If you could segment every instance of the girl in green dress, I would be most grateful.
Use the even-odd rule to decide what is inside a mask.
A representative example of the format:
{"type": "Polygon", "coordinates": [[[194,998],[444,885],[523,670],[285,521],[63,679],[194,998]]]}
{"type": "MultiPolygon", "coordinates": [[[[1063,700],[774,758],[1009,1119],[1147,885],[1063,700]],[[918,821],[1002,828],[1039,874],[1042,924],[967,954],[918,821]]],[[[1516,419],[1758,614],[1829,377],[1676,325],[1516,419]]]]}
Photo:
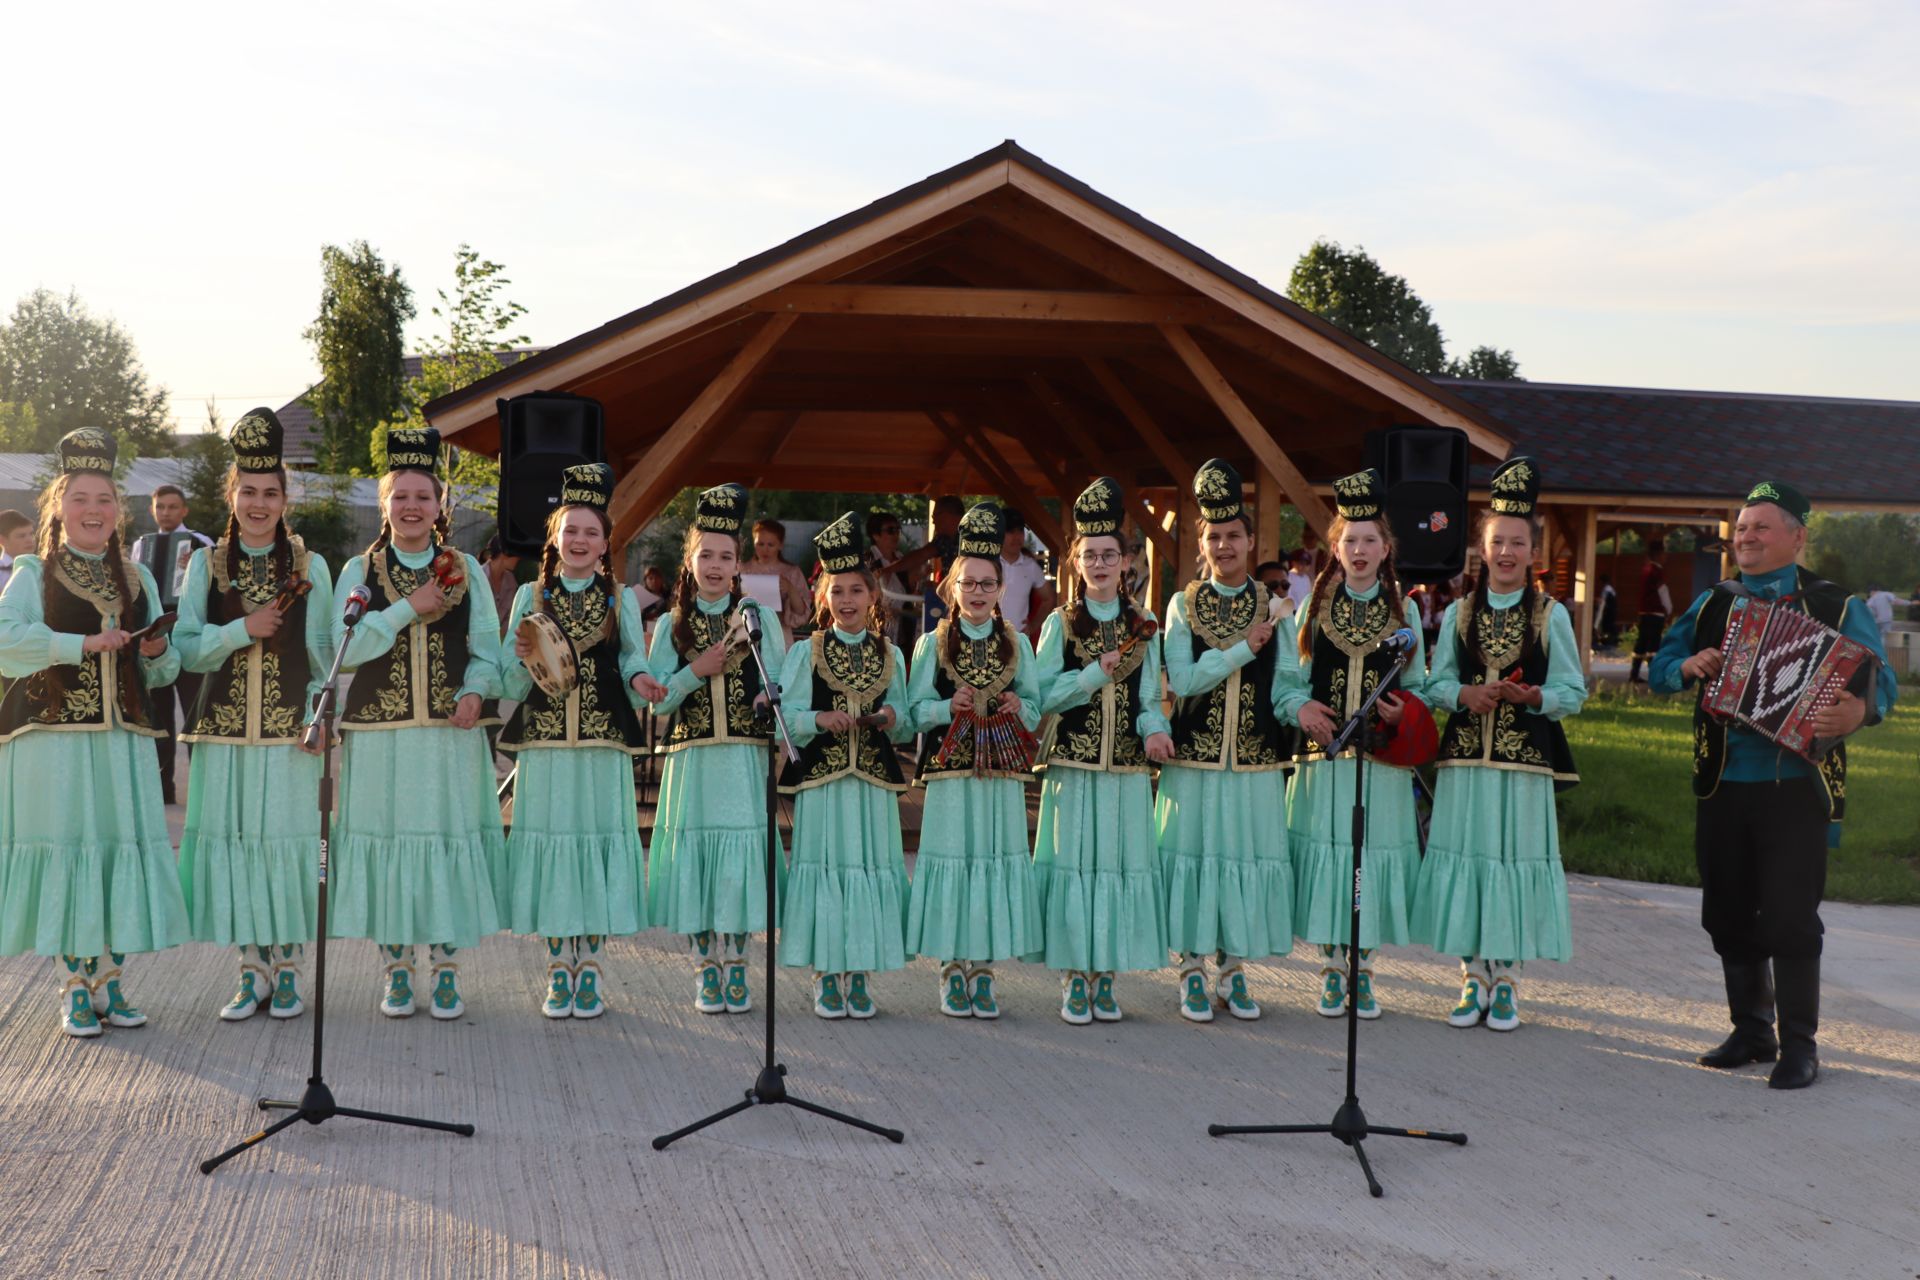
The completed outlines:
{"type": "MultiPolygon", "coordinates": [[[[907,951],[941,961],[939,1008],[949,1016],[993,1019],[1000,1016],[992,985],[994,963],[1040,951],[1043,939],[1038,896],[1031,877],[1025,785],[1032,777],[1030,759],[1009,772],[1006,758],[990,759],[976,725],[990,717],[1013,716],[1029,735],[1040,723],[1039,685],[1031,645],[998,614],[1004,515],[996,504],[982,503],[966,513],[958,532],[958,552],[939,587],[954,613],[917,641],[907,699],[914,729],[924,736],[917,780],[927,793],[907,919],[907,951]],[[947,744],[956,719],[962,727],[947,744]]],[[[1002,729],[1000,752],[1020,751],[1009,730],[1002,729]]]]}
{"type": "Polygon", "coordinates": [[[1296,621],[1299,664],[1279,696],[1280,713],[1305,731],[1287,801],[1288,839],[1294,866],[1294,933],[1320,949],[1322,987],[1317,1012],[1340,1017],[1350,997],[1360,1018],[1377,1018],[1381,1010],[1372,987],[1372,958],[1378,946],[1418,940],[1411,926],[1411,908],[1420,859],[1411,770],[1369,759],[1365,772],[1367,825],[1363,861],[1360,968],[1355,990],[1349,994],[1341,955],[1350,942],[1355,745],[1349,745],[1338,759],[1328,759],[1324,747],[1378,685],[1393,662],[1385,640],[1403,626],[1413,629],[1414,653],[1391,691],[1374,704],[1378,723],[1395,727],[1424,684],[1426,666],[1417,617],[1404,600],[1393,565],[1394,540],[1384,514],[1384,487],[1378,473],[1371,470],[1335,481],[1336,516],[1326,538],[1336,555],[1318,575],[1308,607],[1296,621]]]}
{"type": "MultiPolygon", "coordinates": [[[[481,731],[484,700],[500,696],[500,633],[489,595],[476,559],[444,545],[448,525],[436,429],[395,429],[388,432],[388,470],[380,485],[384,526],[367,553],[348,560],[335,587],[336,600],[365,585],[373,597],[346,650],[343,665],[354,672],[339,725],[344,739],[341,802],[330,889],[331,929],[337,936],[370,938],[379,945],[386,971],[380,1012],[396,1019],[413,1014],[415,944],[427,942],[432,970],[431,1016],[457,1019],[464,1010],[454,955],[501,927],[495,877],[504,878],[504,837],[487,737],[481,731]]],[[[333,625],[336,649],[344,642],[344,623],[337,615],[333,625]]]]}
{"type": "MultiPolygon", "coordinates": [[[[759,607],[742,595],[739,580],[739,539],[749,494],[738,484],[725,484],[700,493],[686,541],[672,611],[656,622],[648,665],[665,690],[653,713],[672,717],[647,870],[652,922],[687,936],[695,968],[695,1008],[702,1013],[745,1013],[753,1008],[746,959],[748,935],[769,928],[766,908],[768,836],[766,798],[771,724],[755,714],[763,701],[761,670],[743,644],[732,643],[744,621],[740,611],[759,607]]],[[[777,679],[786,653],[777,620],[762,612],[762,660],[777,679]]],[[[775,849],[776,895],[784,868],[784,850],[775,849]]]]}
{"type": "Polygon", "coordinates": [[[1167,888],[1167,924],[1171,946],[1181,957],[1181,1016],[1192,1022],[1211,1022],[1215,1003],[1239,1020],[1257,1019],[1261,1010],[1247,991],[1243,961],[1288,953],[1293,945],[1292,878],[1285,827],[1274,819],[1284,808],[1292,735],[1274,709],[1278,692],[1296,673],[1293,631],[1265,586],[1252,580],[1253,521],[1243,504],[1243,480],[1229,462],[1216,458],[1203,465],[1193,482],[1201,515],[1196,527],[1204,576],[1186,586],[1169,604],[1163,654],[1174,707],[1171,727],[1175,753],[1161,771],[1156,806],[1157,841],[1167,888]],[[1217,956],[1217,973],[1210,991],[1204,966],[1207,955],[1217,956]]]}
{"type": "Polygon", "coordinates": [[[1046,714],[1059,715],[1052,731],[1038,809],[1033,870],[1042,906],[1045,965],[1063,973],[1062,1019],[1076,1025],[1122,1018],[1114,986],[1117,970],[1157,970],[1167,965],[1166,894],[1153,835],[1152,766],[1173,758],[1174,747],[1161,706],[1160,650],[1152,635],[1152,618],[1123,595],[1122,582],[1131,565],[1121,536],[1124,514],[1119,485],[1103,476],[1080,495],[1073,506],[1076,536],[1068,550],[1068,600],[1044,622],[1035,664],[1046,714]]]}
{"type": "Polygon", "coordinates": [[[520,703],[500,735],[500,749],[518,755],[513,827],[507,843],[503,911],[510,931],[544,938],[549,974],[541,1011],[547,1018],[598,1018],[606,1009],[601,989],[601,952],[608,935],[631,935],[646,927],[644,852],[638,829],[631,757],[646,745],[635,702],[664,692],[648,675],[638,603],[618,582],[610,549],[612,469],[597,462],[564,470],[559,505],[549,517],[539,577],[518,589],[506,627],[515,647],[503,666],[503,695],[520,703]],[[526,665],[532,643],[518,632],[521,621],[536,611],[553,619],[573,644],[578,677],[572,690],[557,695],[537,686],[526,665]]]}
{"type": "Polygon", "coordinates": [[[294,1018],[305,1008],[298,984],[305,943],[314,938],[317,914],[320,759],[300,742],[313,700],[332,665],[332,580],[325,562],[286,529],[287,477],[281,458],[282,428],[271,409],[261,407],[240,418],[231,435],[235,456],[226,485],[230,516],[224,536],[211,548],[196,550],[189,563],[174,635],[185,669],[207,674],[180,739],[194,744],[178,873],[196,939],[239,949],[238,989],[218,1013],[223,1020],[243,1021],[265,1006],[273,1018],[294,1018]]]}
{"type": "Polygon", "coordinates": [[[1453,712],[1441,736],[1440,769],[1426,855],[1420,870],[1414,908],[1415,933],[1441,953],[1462,958],[1462,993],[1449,1018],[1450,1025],[1508,1031],[1519,1027],[1517,984],[1527,959],[1569,960],[1572,954],[1567,889],[1559,852],[1555,793],[1578,782],[1562,719],[1581,710],[1588,692],[1569,611],[1533,586],[1532,568],[1539,532],[1536,504],[1540,480],[1537,464],[1525,457],[1505,462],[1491,481],[1491,506],[1478,531],[1485,571],[1474,595],[1447,607],[1427,688],[1434,705],[1453,712]]]}
{"type": "Polygon", "coordinates": [[[814,1009],[820,1018],[870,1018],[877,1012],[868,983],[871,972],[902,968],[906,961],[904,926],[908,891],[897,799],[906,786],[894,745],[910,737],[901,654],[885,636],[885,612],[874,575],[864,564],[862,524],[851,511],[816,535],[821,571],[816,587],[817,630],[788,653],[781,681],[786,718],[801,758],[786,765],[780,781],[782,791],[794,795],[793,859],[781,913],[780,962],[813,969],[814,1009]]]}
{"type": "Polygon", "coordinates": [[[51,957],[63,986],[63,1028],[74,1037],[98,1037],[102,1026],[137,1027],[147,1018],[127,1000],[119,975],[127,953],[161,950],[188,939],[189,928],[166,825],[154,741],[159,736],[149,691],[176,678],[179,656],[164,634],[135,642],[130,634],[159,618],[159,592],[149,572],[125,559],[120,530],[122,499],[111,477],[118,446],[105,432],[82,427],[57,444],[59,474],[40,496],[39,555],[20,557],[0,602],[0,672],[9,680],[0,704],[0,954],[33,953],[51,957]]]}

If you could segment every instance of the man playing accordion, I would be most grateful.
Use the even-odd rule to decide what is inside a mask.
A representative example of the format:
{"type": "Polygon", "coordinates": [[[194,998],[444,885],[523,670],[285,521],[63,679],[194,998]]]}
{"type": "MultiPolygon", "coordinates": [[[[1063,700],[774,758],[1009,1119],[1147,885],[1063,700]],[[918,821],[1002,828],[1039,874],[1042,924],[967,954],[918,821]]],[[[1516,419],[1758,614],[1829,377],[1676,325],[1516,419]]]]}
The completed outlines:
{"type": "MultiPolygon", "coordinates": [[[[1722,960],[1733,1031],[1724,1042],[1698,1059],[1704,1065],[1724,1069],[1777,1060],[1768,1083],[1776,1089],[1803,1089],[1815,1080],[1822,925],[1819,914],[1830,828],[1836,837],[1845,806],[1845,742],[1814,762],[1776,744],[1758,732],[1710,716],[1695,704],[1696,857],[1703,888],[1702,922],[1722,960]]],[[[1735,600],[1751,597],[1805,613],[1868,649],[1872,656],[1852,683],[1813,719],[1818,739],[1841,738],[1890,714],[1896,686],[1873,620],[1844,590],[1796,565],[1807,541],[1808,499],[1786,482],[1761,482],[1750,491],[1736,521],[1733,548],[1739,574],[1702,594],[1668,631],[1650,669],[1651,688],[1672,694],[1692,685],[1701,699],[1723,665],[1723,646],[1735,600]]]]}

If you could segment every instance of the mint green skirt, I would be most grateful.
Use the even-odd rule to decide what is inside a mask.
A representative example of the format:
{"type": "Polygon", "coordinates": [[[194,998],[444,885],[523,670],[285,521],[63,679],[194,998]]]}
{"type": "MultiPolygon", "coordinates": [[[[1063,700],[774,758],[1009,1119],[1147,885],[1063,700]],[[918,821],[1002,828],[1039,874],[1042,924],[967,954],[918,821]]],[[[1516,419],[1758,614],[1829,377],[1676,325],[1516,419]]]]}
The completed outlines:
{"type": "Polygon", "coordinates": [[[793,857],[782,902],[779,963],[824,972],[867,972],[899,969],[906,964],[905,925],[908,891],[896,793],[852,776],[799,792],[794,798],[793,857]]]}
{"type": "Polygon", "coordinates": [[[489,747],[483,731],[444,727],[412,727],[399,729],[347,731],[342,755],[341,808],[336,824],[329,895],[331,935],[368,938],[383,944],[436,943],[468,947],[503,927],[495,887],[496,876],[505,878],[505,843],[489,747]]]}
{"type": "Polygon", "coordinates": [[[1026,787],[1018,780],[954,777],[931,779],[927,786],[907,919],[907,952],[941,961],[995,962],[1039,952],[1043,944],[1042,920],[1027,841],[1026,787]]]}
{"type": "Polygon", "coordinates": [[[91,731],[29,731],[0,746],[0,954],[93,955],[158,951],[190,939],[190,929],[165,816],[154,740],[122,729],[91,731]]]}
{"type": "Polygon", "coordinates": [[[1467,765],[1440,769],[1426,855],[1418,880],[1413,919],[1415,934],[1444,955],[1518,962],[1538,958],[1566,961],[1572,956],[1568,895],[1558,844],[1556,804],[1552,778],[1543,774],[1467,765]]]}
{"type": "MultiPolygon", "coordinates": [[[[761,932],[767,929],[766,888],[767,823],[765,799],[769,748],[750,744],[725,743],[683,749],[669,754],[661,782],[647,870],[651,922],[680,934],[761,932]]],[[[783,891],[786,867],[783,847],[775,856],[776,895],[783,891]]]]}
{"type": "Polygon", "coordinates": [[[645,856],[639,830],[630,754],[610,747],[527,748],[518,752],[512,829],[507,841],[501,912],[511,933],[548,937],[635,934],[646,927],[645,856]]]}
{"type": "Polygon", "coordinates": [[[1041,902],[1046,942],[1039,957],[1050,969],[1100,972],[1161,969],[1169,964],[1164,885],[1153,837],[1153,802],[1150,778],[1144,773],[1111,773],[1054,765],[1043,778],[1036,830],[1033,871],[1041,902]]]}
{"type": "Polygon", "coordinates": [[[1218,951],[1248,959],[1287,954],[1293,945],[1293,877],[1285,819],[1286,776],[1282,771],[1236,772],[1168,766],[1161,771],[1155,809],[1156,838],[1166,890],[1168,939],[1173,952],[1206,954],[1218,951]]]}
{"type": "Polygon", "coordinates": [[[290,744],[249,746],[206,742],[192,744],[185,825],[180,849],[179,878],[195,939],[225,946],[268,946],[308,942],[316,937],[320,760],[290,744]]]}
{"type": "MultiPolygon", "coordinates": [[[[1354,759],[1347,755],[1339,760],[1306,762],[1297,769],[1288,792],[1288,838],[1295,871],[1294,932],[1301,940],[1316,944],[1347,944],[1351,929],[1352,873],[1352,810],[1354,794],[1354,759]]],[[[1421,861],[1410,769],[1388,766],[1369,759],[1365,770],[1367,815],[1362,877],[1361,947],[1366,948],[1424,940],[1413,929],[1411,911],[1421,861]]]]}

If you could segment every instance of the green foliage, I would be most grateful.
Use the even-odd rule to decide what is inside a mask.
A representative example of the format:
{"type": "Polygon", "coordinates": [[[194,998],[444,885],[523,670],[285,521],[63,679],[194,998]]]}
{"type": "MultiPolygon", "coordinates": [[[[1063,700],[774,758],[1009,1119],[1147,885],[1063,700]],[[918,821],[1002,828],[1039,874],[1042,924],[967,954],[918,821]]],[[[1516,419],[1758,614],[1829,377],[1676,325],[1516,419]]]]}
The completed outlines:
{"type": "MultiPolygon", "coordinates": [[[[438,304],[430,312],[446,324],[446,334],[428,339],[421,349],[421,374],[405,383],[405,416],[379,428],[371,442],[370,452],[376,473],[385,469],[387,425],[425,427],[424,406],[439,397],[465,387],[526,356],[511,349],[529,342],[525,334],[512,332],[527,309],[500,296],[503,288],[511,283],[502,264],[483,258],[465,242],[456,250],[453,293],[437,289],[438,304]]],[[[499,477],[498,460],[461,449],[452,468],[451,482],[463,492],[465,504],[492,514],[496,512],[499,477]]]]}
{"type": "Polygon", "coordinates": [[[1418,297],[1404,277],[1388,273],[1360,246],[1349,252],[1333,241],[1321,238],[1296,261],[1286,289],[1291,300],[1419,374],[1486,380],[1520,380],[1519,362],[1510,350],[1478,345],[1463,359],[1447,360],[1443,335],[1427,304],[1418,297]]]}
{"type": "Polygon", "coordinates": [[[1319,239],[1295,264],[1287,286],[1290,299],[1419,374],[1441,374],[1447,371],[1442,332],[1433,319],[1430,308],[1414,293],[1405,278],[1388,273],[1360,246],[1350,253],[1333,240],[1319,239]]]}
{"type": "Polygon", "coordinates": [[[168,443],[167,391],[151,387],[129,337],[114,320],[94,317],[74,292],[61,297],[42,287],[20,299],[8,320],[0,324],[0,402],[32,407],[31,420],[16,415],[4,426],[17,451],[47,451],[66,433],[84,425],[98,427],[117,435],[123,447],[131,443],[152,450],[168,443]],[[23,435],[30,420],[32,437],[23,435]]]}
{"type": "Polygon", "coordinates": [[[288,525],[298,533],[309,548],[323,556],[330,568],[337,570],[350,556],[365,548],[354,544],[352,511],[347,501],[344,481],[318,481],[310,488],[303,499],[288,512],[288,525]]]}
{"type": "Polygon", "coordinates": [[[397,266],[391,267],[362,239],[345,249],[332,245],[323,246],[321,257],[323,281],[319,313],[302,335],[312,344],[322,377],[307,396],[320,428],[317,463],[322,471],[339,474],[367,474],[370,468],[369,441],[373,430],[405,405],[403,327],[416,315],[410,289],[397,266]]]}
{"type": "MultiPolygon", "coordinates": [[[[1563,859],[1568,871],[1684,885],[1699,885],[1693,849],[1695,803],[1690,788],[1692,698],[1688,695],[1662,696],[1603,682],[1582,713],[1565,722],[1583,781],[1557,798],[1563,859]]],[[[1837,900],[1886,903],[1920,903],[1920,719],[1909,709],[1898,709],[1886,723],[1862,730],[1850,741],[1848,814],[1841,846],[1829,854],[1827,897],[1837,900]]]]}
{"type": "MultiPolygon", "coordinates": [[[[864,514],[879,511],[892,513],[904,522],[926,524],[931,500],[927,495],[765,490],[753,491],[742,537],[744,555],[751,556],[751,522],[764,518],[786,521],[830,521],[849,510],[864,514]]],[[[663,569],[671,583],[677,570],[687,529],[692,521],[699,488],[681,489],[636,541],[639,548],[633,568],[636,573],[651,565],[663,569]]],[[[810,547],[796,547],[790,539],[785,558],[808,567],[816,560],[810,547]]],[[[978,498],[963,498],[963,502],[972,503],[978,498]]],[[[904,540],[902,549],[911,549],[904,540]]]]}
{"type": "Polygon", "coordinates": [[[1451,377],[1484,381],[1524,381],[1519,372],[1519,363],[1511,350],[1481,345],[1475,347],[1465,359],[1454,359],[1448,362],[1447,372],[1451,377]]]}
{"type": "Polygon", "coordinates": [[[1818,575],[1859,593],[1875,584],[1903,594],[1920,582],[1920,518],[1890,513],[1872,514],[1835,514],[1816,511],[1810,519],[1807,564],[1818,575]]]}
{"type": "Polygon", "coordinates": [[[42,449],[39,438],[38,416],[32,404],[0,402],[0,452],[36,452],[42,449]]]}
{"type": "Polygon", "coordinates": [[[208,429],[191,437],[175,454],[186,463],[181,473],[180,486],[185,494],[192,525],[203,530],[214,531],[225,526],[227,516],[226,481],[233,454],[217,416],[214,401],[210,398],[207,403],[208,429]]]}

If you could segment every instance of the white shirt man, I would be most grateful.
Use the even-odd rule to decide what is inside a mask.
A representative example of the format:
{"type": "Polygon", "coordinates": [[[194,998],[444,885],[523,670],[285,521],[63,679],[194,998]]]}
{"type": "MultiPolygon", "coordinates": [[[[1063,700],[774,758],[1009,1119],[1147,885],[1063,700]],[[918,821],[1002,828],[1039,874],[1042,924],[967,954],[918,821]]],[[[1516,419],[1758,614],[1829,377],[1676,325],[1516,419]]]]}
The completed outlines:
{"type": "Polygon", "coordinates": [[[1018,558],[1008,562],[1003,551],[1000,562],[1002,578],[1005,585],[1000,607],[1003,618],[1017,630],[1026,631],[1034,593],[1047,587],[1047,578],[1038,561],[1019,548],[1018,558]]]}
{"type": "MultiPolygon", "coordinates": [[[[214,540],[185,526],[184,522],[188,511],[185,500],[179,489],[171,485],[161,485],[153,493],[151,508],[158,531],[161,535],[183,530],[190,535],[189,543],[182,547],[176,563],[163,571],[155,568],[154,576],[164,604],[170,607],[176,602],[178,586],[184,583],[184,572],[187,561],[196,547],[212,546],[214,540]]],[[[143,534],[134,541],[130,554],[137,563],[145,563],[148,543],[152,535],[143,534]]]]}
{"type": "Polygon", "coordinates": [[[1876,587],[1867,596],[1866,605],[1883,636],[1891,629],[1894,619],[1897,600],[1893,593],[1881,587],[1876,587]]]}

